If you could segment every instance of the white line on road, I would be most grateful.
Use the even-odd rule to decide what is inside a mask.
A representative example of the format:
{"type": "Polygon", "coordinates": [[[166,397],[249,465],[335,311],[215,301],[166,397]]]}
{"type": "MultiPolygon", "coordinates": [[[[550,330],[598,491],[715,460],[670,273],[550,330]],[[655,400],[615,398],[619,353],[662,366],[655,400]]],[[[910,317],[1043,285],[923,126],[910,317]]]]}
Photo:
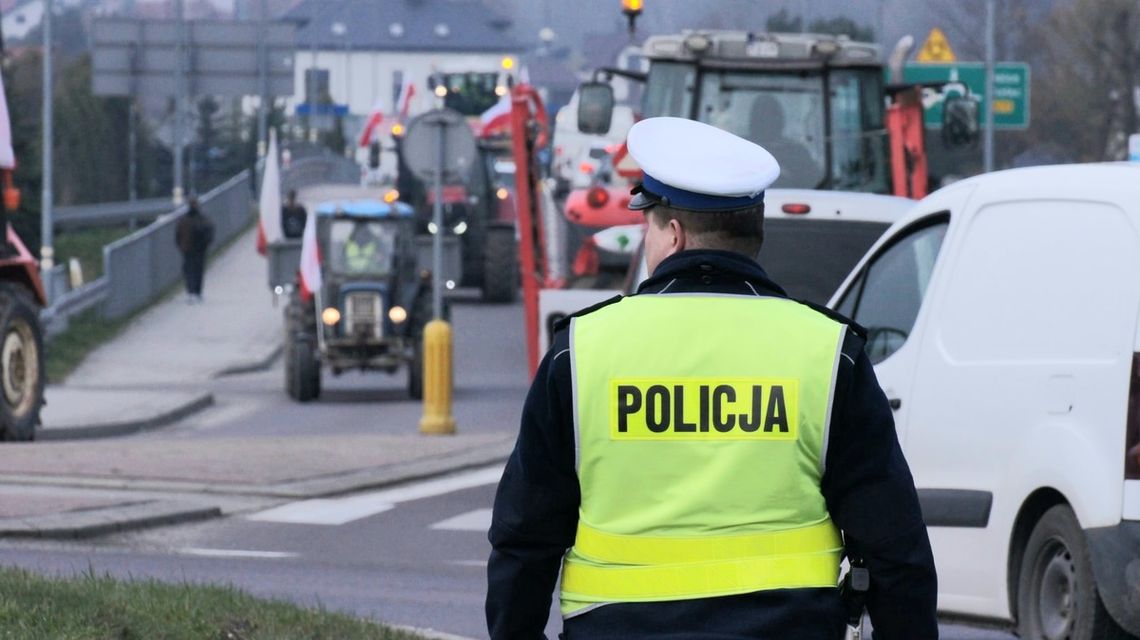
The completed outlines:
{"type": "Polygon", "coordinates": [[[465,561],[455,561],[450,564],[462,566],[486,568],[488,564],[488,560],[467,560],[465,561]]]}
{"type": "Polygon", "coordinates": [[[393,509],[396,504],[446,494],[465,489],[497,483],[502,476],[503,466],[497,465],[473,471],[388,489],[338,498],[304,500],[286,504],[250,515],[246,518],[254,521],[334,526],[341,525],[393,509]]]}
{"type": "Polygon", "coordinates": [[[186,555],[209,557],[232,558],[254,558],[275,559],[296,558],[300,554],[288,552],[258,551],[254,550],[219,549],[198,548],[184,548],[179,550],[179,553],[186,555]]]}
{"type": "Polygon", "coordinates": [[[467,512],[431,525],[430,529],[461,531],[481,531],[485,532],[490,529],[492,510],[488,508],[483,508],[467,512]]]}

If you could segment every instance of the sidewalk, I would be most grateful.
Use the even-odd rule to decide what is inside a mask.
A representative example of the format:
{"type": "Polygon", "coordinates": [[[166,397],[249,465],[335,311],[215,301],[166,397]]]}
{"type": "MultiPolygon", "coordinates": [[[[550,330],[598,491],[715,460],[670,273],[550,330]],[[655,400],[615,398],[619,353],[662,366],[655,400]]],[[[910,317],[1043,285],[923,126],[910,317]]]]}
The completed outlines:
{"type": "MultiPolygon", "coordinates": [[[[107,438],[171,424],[212,405],[218,376],[269,368],[281,350],[282,318],[267,287],[265,260],[254,251],[254,235],[249,232],[211,262],[206,274],[203,304],[187,306],[181,294],[162,301],[133,321],[117,338],[95,350],[63,384],[48,386],[39,442],[0,444],[0,537],[74,538],[214,517],[264,508],[289,500],[328,496],[381,487],[502,462],[511,450],[515,436],[509,430],[438,437],[420,436],[403,407],[391,416],[400,429],[328,436],[283,433],[273,438],[222,432],[201,438],[107,438]]],[[[469,419],[487,421],[485,399],[481,396],[471,406],[469,419]]]]}
{"type": "Polygon", "coordinates": [[[281,311],[275,307],[267,286],[265,260],[254,251],[254,232],[241,236],[228,250],[214,258],[206,271],[203,304],[188,305],[181,294],[159,303],[134,320],[117,338],[93,351],[62,385],[48,385],[38,439],[50,440],[117,435],[169,424],[213,403],[205,382],[227,372],[252,370],[269,365],[281,347],[281,311]]]}

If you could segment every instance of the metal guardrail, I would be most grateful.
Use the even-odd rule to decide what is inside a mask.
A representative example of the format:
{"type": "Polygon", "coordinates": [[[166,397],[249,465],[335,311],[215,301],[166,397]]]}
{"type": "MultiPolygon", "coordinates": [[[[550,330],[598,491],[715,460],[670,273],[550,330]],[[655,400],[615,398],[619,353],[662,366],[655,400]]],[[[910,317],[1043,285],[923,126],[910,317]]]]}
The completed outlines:
{"type": "Polygon", "coordinates": [[[161,215],[172,212],[175,208],[169,198],[153,198],[133,201],[91,204],[57,207],[53,213],[55,228],[62,230],[69,230],[129,223],[134,225],[141,221],[150,221],[161,215]]]}
{"type": "Polygon", "coordinates": [[[338,184],[360,184],[361,174],[360,166],[345,157],[330,154],[319,156],[312,156],[293,160],[288,167],[282,170],[282,190],[286,193],[292,189],[300,189],[317,184],[331,183],[338,184]]]}
{"type": "MultiPolygon", "coordinates": [[[[146,227],[104,247],[104,272],[111,283],[102,307],[102,315],[109,319],[122,318],[148,304],[180,280],[182,259],[174,241],[177,222],[187,209],[183,206],[170,215],[164,216],[146,227]]],[[[248,172],[243,172],[199,198],[200,211],[215,224],[215,244],[223,244],[246,229],[252,218],[248,172]]]]}

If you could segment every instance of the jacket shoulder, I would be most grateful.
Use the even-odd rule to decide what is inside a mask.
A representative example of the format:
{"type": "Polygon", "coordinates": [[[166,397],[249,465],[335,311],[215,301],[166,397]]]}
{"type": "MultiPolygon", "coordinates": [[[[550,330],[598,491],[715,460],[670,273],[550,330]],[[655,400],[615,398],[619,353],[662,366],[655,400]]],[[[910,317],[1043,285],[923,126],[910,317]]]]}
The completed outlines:
{"type": "Polygon", "coordinates": [[[618,302],[622,300],[624,296],[619,294],[566,316],[556,321],[553,327],[554,332],[562,331],[568,327],[572,319],[590,314],[618,302]]]}
{"type": "Polygon", "coordinates": [[[847,326],[859,337],[865,341],[867,337],[867,330],[856,322],[832,309],[806,300],[796,299],[792,300],[815,311],[829,318],[834,321],[847,326]]]}

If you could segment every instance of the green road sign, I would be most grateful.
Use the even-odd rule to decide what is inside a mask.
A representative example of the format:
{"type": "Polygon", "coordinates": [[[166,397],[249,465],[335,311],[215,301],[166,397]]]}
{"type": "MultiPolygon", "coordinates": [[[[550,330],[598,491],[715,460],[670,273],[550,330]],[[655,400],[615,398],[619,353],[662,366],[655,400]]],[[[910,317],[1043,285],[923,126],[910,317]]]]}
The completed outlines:
{"type": "MultiPolygon", "coordinates": [[[[999,63],[995,65],[994,82],[995,93],[994,114],[995,129],[1027,129],[1030,121],[1030,69],[1026,63],[999,63]]],[[[971,95],[982,101],[979,112],[984,124],[985,104],[985,65],[981,63],[966,63],[958,62],[945,64],[907,64],[904,69],[904,81],[908,83],[961,82],[968,88],[971,95]]],[[[926,128],[940,128],[942,120],[942,96],[929,94],[924,97],[925,115],[926,128]]],[[[947,86],[947,92],[953,93],[953,88],[947,86]]]]}

